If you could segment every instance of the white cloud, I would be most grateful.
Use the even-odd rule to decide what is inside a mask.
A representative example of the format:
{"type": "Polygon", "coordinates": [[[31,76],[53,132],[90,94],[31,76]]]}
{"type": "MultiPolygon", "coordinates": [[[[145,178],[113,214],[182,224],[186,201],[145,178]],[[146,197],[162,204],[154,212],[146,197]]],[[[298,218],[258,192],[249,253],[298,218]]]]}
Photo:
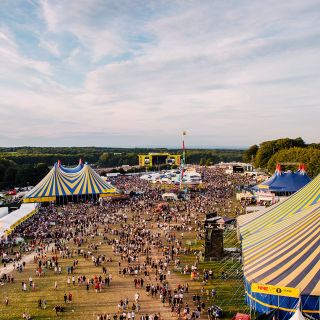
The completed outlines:
{"type": "Polygon", "coordinates": [[[39,47],[43,48],[49,52],[56,57],[60,57],[61,55],[61,54],[59,50],[58,44],[50,41],[45,40],[40,38],[39,40],[39,47]]]}
{"type": "Polygon", "coordinates": [[[12,35],[6,30],[0,30],[0,67],[1,71],[0,75],[0,79],[11,79],[20,81],[24,81],[27,79],[19,79],[22,74],[24,75],[35,72],[41,74],[45,76],[50,76],[52,73],[52,69],[49,63],[45,61],[41,61],[33,59],[28,58],[24,56],[20,53],[12,35]]]}
{"type": "Polygon", "coordinates": [[[308,141],[318,140],[319,98],[319,78],[320,68],[318,62],[320,48],[318,20],[320,16],[316,1],[295,1],[285,2],[273,1],[211,2],[158,2],[146,7],[142,2],[129,1],[122,5],[118,3],[101,1],[41,1],[40,14],[47,27],[37,33],[39,46],[50,52],[56,60],[41,61],[37,55],[31,59],[25,56],[14,31],[0,33],[0,66],[6,73],[0,78],[6,85],[0,89],[2,100],[0,108],[0,126],[13,141],[45,141],[45,136],[50,142],[56,137],[69,144],[73,136],[76,144],[80,143],[77,137],[82,136],[84,143],[112,145],[113,141],[122,145],[133,144],[137,141],[137,145],[150,144],[174,145],[179,139],[179,132],[185,128],[191,136],[189,141],[194,145],[246,145],[281,136],[302,136],[308,141]],[[14,127],[4,120],[12,117],[17,121],[14,127]],[[72,86],[58,80],[72,77],[72,86]],[[78,76],[84,75],[84,81],[76,82],[78,76]],[[32,125],[32,130],[28,130],[28,123],[32,125]],[[106,140],[109,135],[115,140],[106,140]],[[15,80],[21,87],[16,87],[15,80]]]}
{"type": "Polygon", "coordinates": [[[42,6],[43,17],[48,27],[48,31],[57,34],[69,33],[75,36],[82,45],[88,50],[92,52],[92,58],[94,62],[99,60],[108,54],[116,55],[122,52],[126,49],[125,42],[118,33],[120,31],[118,27],[112,20],[112,15],[106,13],[104,17],[105,22],[101,24],[95,24],[95,15],[99,15],[99,10],[103,8],[103,1],[98,0],[88,1],[54,1],[54,2],[45,0],[41,2],[42,6]]]}

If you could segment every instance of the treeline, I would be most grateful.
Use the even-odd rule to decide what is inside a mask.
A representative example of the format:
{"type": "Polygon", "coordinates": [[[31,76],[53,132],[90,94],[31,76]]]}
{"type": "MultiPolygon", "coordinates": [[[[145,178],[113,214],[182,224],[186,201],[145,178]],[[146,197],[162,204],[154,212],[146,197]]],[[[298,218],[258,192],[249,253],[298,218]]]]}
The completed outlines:
{"type": "Polygon", "coordinates": [[[224,150],[221,149],[217,150],[188,150],[186,153],[186,162],[192,164],[196,164],[207,165],[216,164],[222,162],[242,161],[242,159],[244,151],[242,150],[224,150]]]}
{"type": "MultiPolygon", "coordinates": [[[[18,165],[26,164],[31,165],[35,165],[39,163],[44,163],[51,166],[60,159],[65,166],[71,166],[77,164],[80,159],[94,165],[105,167],[112,167],[126,165],[138,165],[138,154],[142,154],[152,152],[167,152],[175,154],[182,154],[180,149],[162,149],[126,148],[107,148],[85,147],[79,147],[69,148],[59,147],[55,148],[51,147],[46,148],[42,147],[18,147],[16,148],[0,148],[0,158],[14,161],[18,165]]],[[[205,164],[232,161],[241,161],[244,150],[235,150],[221,149],[217,150],[199,149],[191,149],[186,152],[187,163],[196,164],[205,164]]]]}
{"type": "Polygon", "coordinates": [[[67,166],[71,166],[77,163],[81,159],[91,164],[98,165],[119,166],[126,164],[131,165],[138,165],[138,159],[137,155],[141,153],[156,152],[165,152],[169,150],[165,149],[130,148],[117,148],[83,147],[11,147],[13,148],[0,147],[0,158],[11,160],[18,164],[27,164],[34,165],[38,163],[46,163],[49,167],[59,160],[67,166]],[[108,154],[108,161],[99,158],[105,153],[108,154]]]}
{"type": "Polygon", "coordinates": [[[0,157],[0,188],[9,188],[23,186],[23,187],[28,186],[33,186],[41,180],[50,170],[47,164],[43,163],[39,163],[34,165],[26,164],[19,165],[12,160],[2,159],[0,157]]]}
{"type": "MultiPolygon", "coordinates": [[[[254,163],[255,167],[268,170],[270,173],[274,171],[277,163],[282,162],[290,163],[291,162],[303,163],[306,165],[308,174],[313,177],[320,173],[320,143],[306,144],[303,139],[300,137],[295,139],[286,138],[262,142],[260,145],[254,145],[244,152],[243,157],[243,161],[254,163]]],[[[296,170],[296,167],[288,165],[286,169],[296,170]]]]}
{"type": "MultiPolygon", "coordinates": [[[[181,149],[149,148],[110,148],[88,147],[16,147],[8,148],[0,147],[0,189],[16,186],[21,186],[34,185],[41,180],[53,164],[59,160],[66,166],[75,166],[80,159],[94,166],[102,168],[105,167],[119,167],[123,165],[127,165],[134,166],[138,165],[138,155],[153,152],[168,152],[174,154],[181,154],[181,149]]],[[[198,149],[191,149],[186,152],[187,163],[208,165],[218,163],[222,161],[226,162],[233,161],[241,161],[244,150],[234,150],[222,149],[218,150],[198,149]]]]}

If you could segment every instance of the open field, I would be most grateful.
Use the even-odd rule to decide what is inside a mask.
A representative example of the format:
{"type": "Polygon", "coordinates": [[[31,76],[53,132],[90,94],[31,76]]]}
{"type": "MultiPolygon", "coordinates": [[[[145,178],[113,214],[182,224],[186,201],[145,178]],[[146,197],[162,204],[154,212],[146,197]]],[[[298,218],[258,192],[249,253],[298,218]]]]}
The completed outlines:
{"type": "MultiPolygon", "coordinates": [[[[101,293],[97,293],[91,288],[87,293],[86,286],[77,284],[77,277],[81,275],[91,278],[102,274],[102,267],[95,267],[90,258],[88,261],[81,256],[76,256],[59,260],[62,267],[62,275],[55,274],[53,270],[47,270],[45,276],[38,278],[35,273],[36,263],[27,263],[26,269],[22,273],[15,271],[14,276],[15,280],[14,284],[6,284],[0,287],[0,299],[4,302],[5,296],[9,296],[9,305],[0,304],[0,319],[21,319],[23,311],[31,314],[33,319],[50,319],[54,318],[69,319],[96,319],[97,314],[104,313],[113,314],[117,312],[117,305],[121,299],[129,298],[129,308],[132,304],[134,295],[138,290],[141,297],[141,313],[161,313],[163,319],[177,319],[176,315],[171,315],[168,304],[164,305],[157,299],[147,296],[144,289],[135,289],[133,283],[134,276],[125,276],[119,275],[118,268],[119,257],[115,256],[110,245],[104,244],[101,236],[96,236],[83,245],[84,248],[92,244],[98,244],[97,250],[94,254],[104,255],[108,258],[112,257],[113,261],[104,264],[113,279],[109,287],[104,288],[101,293]],[[76,285],[67,285],[67,267],[70,267],[76,258],[80,262],[75,271],[76,285]],[[21,281],[27,282],[31,275],[35,283],[35,291],[28,285],[28,292],[22,292],[21,281]],[[66,307],[65,312],[57,317],[53,309],[54,305],[62,305],[66,307]],[[72,292],[73,300],[71,304],[64,304],[63,295],[72,292]],[[47,309],[38,308],[39,298],[47,300],[47,309]],[[54,290],[54,282],[58,281],[58,289],[54,290]]],[[[239,263],[225,259],[220,262],[199,262],[200,275],[203,269],[212,269],[215,277],[203,286],[202,280],[192,281],[189,274],[184,274],[180,272],[172,272],[168,280],[171,288],[175,288],[179,284],[189,283],[189,291],[185,300],[192,306],[192,296],[196,294],[201,295],[207,306],[215,304],[223,308],[226,317],[230,318],[236,311],[247,311],[243,301],[243,287],[242,280],[232,275],[226,280],[222,280],[220,276],[221,271],[235,270],[240,268],[239,263]],[[213,288],[217,289],[217,295],[215,299],[207,296],[207,291],[213,288]]],[[[195,230],[190,232],[184,232],[184,237],[177,233],[178,238],[182,239],[183,247],[188,242],[192,242],[191,248],[195,250],[203,249],[203,241],[194,241],[196,236],[195,230]]],[[[195,260],[195,254],[179,255],[182,267],[193,264],[195,260]]],[[[225,241],[229,245],[238,245],[233,231],[226,234],[225,241]]],[[[161,256],[161,252],[154,248],[152,252],[153,258],[161,256]]],[[[152,228],[155,233],[160,231],[153,222],[152,228]]],[[[155,275],[151,273],[151,282],[155,284],[155,275]]],[[[167,242],[162,231],[161,236],[164,243],[167,242]]],[[[74,245],[70,241],[69,247],[75,249],[74,245]]],[[[206,319],[204,311],[201,319],[206,319]]],[[[52,255],[49,249],[48,256],[52,255]]],[[[119,224],[114,227],[119,229],[119,224]]]]}

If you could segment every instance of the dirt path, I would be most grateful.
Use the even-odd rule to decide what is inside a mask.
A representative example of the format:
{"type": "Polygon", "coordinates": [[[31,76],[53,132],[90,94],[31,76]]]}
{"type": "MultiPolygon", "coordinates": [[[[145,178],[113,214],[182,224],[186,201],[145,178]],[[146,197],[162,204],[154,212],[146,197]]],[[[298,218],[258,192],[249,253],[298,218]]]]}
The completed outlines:
{"type": "MultiPolygon", "coordinates": [[[[13,272],[14,270],[14,262],[12,262],[7,264],[6,263],[6,267],[2,266],[0,268],[0,277],[4,274],[8,274],[13,272]]],[[[23,264],[21,263],[25,262],[25,264],[29,264],[29,263],[33,262],[34,257],[36,253],[33,250],[33,252],[23,255],[19,262],[19,264],[23,264]]],[[[47,252],[51,251],[53,244],[50,244],[46,251],[47,252]]],[[[17,262],[16,263],[17,265],[17,262]]]]}

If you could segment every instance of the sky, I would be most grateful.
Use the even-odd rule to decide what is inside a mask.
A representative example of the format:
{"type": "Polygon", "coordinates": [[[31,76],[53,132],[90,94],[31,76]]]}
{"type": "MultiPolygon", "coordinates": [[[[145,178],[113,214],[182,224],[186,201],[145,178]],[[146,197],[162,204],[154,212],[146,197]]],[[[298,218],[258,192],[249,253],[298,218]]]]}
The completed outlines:
{"type": "Polygon", "coordinates": [[[194,147],[244,147],[267,140],[285,137],[303,137],[306,142],[319,142],[320,130],[320,0],[292,0],[288,1],[270,0],[180,0],[111,0],[0,0],[0,146],[58,146],[179,147],[183,129],[187,132],[186,145],[194,147]]]}

